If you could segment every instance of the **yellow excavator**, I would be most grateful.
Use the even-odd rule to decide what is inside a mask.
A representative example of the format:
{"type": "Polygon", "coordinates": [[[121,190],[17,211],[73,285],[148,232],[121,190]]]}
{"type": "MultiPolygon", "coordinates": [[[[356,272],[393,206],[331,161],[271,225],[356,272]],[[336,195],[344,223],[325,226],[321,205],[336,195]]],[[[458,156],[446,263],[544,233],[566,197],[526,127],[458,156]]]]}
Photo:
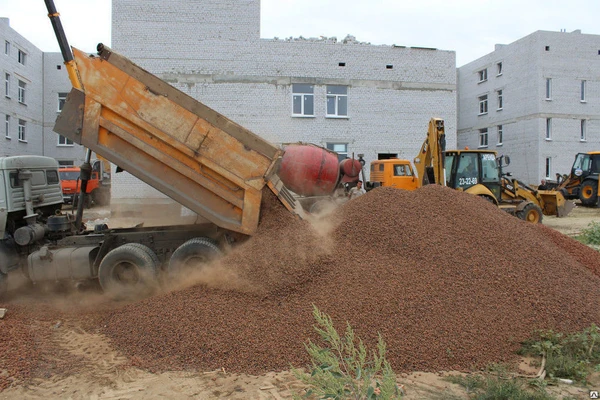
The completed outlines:
{"type": "Polygon", "coordinates": [[[452,188],[483,197],[509,213],[529,222],[540,223],[544,215],[566,216],[574,206],[566,200],[561,192],[546,190],[537,190],[516,179],[510,177],[510,173],[504,173],[503,168],[510,164],[510,157],[504,156],[498,157],[497,152],[490,150],[445,150],[445,137],[444,120],[437,118],[432,118],[429,124],[428,134],[418,155],[414,160],[415,168],[419,177],[421,185],[430,184],[441,184],[452,188]]]}
{"type": "Polygon", "coordinates": [[[600,189],[598,184],[600,175],[600,151],[592,151],[585,153],[578,153],[575,158],[570,174],[565,176],[559,176],[558,185],[553,189],[561,192],[567,199],[579,199],[584,206],[598,206],[598,201],[600,197],[600,189]]]}

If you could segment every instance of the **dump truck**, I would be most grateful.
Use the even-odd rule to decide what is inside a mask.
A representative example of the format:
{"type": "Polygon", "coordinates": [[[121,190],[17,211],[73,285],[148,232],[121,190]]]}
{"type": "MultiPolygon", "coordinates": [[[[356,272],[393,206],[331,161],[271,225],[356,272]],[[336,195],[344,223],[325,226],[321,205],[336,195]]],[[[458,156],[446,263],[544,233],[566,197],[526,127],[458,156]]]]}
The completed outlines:
{"type": "Polygon", "coordinates": [[[73,87],[55,124],[54,131],[87,148],[85,161],[80,168],[80,198],[75,215],[60,212],[63,201],[57,162],[49,157],[19,156],[0,159],[0,295],[5,292],[8,272],[20,271],[34,283],[64,281],[77,284],[96,279],[104,291],[119,296],[143,293],[156,287],[161,281],[213,258],[251,236],[258,227],[263,193],[269,190],[280,200],[284,207],[300,219],[307,215],[299,197],[317,199],[332,196],[339,186],[359,179],[344,173],[348,163],[338,163],[337,155],[317,146],[298,143],[281,149],[163,81],[102,44],[97,47],[98,55],[89,55],[68,45],[59,16],[52,0],[45,0],[48,11],[73,87]],[[88,227],[82,221],[87,187],[94,171],[91,161],[92,152],[138,178],[204,218],[208,222],[190,225],[112,229],[105,224],[88,227]],[[336,161],[327,169],[321,168],[324,159],[336,161]]]}
{"type": "Polygon", "coordinates": [[[408,190],[413,190],[426,184],[440,184],[485,198],[503,210],[524,220],[535,223],[541,222],[544,215],[555,215],[561,217],[567,215],[573,207],[573,203],[566,201],[561,192],[537,190],[510,176],[504,169],[510,162],[509,157],[498,156],[497,152],[489,150],[446,150],[446,145],[444,121],[439,118],[431,118],[426,137],[417,155],[413,160],[417,176],[416,183],[408,176],[399,177],[391,167],[397,165],[400,172],[413,170],[407,168],[408,160],[378,160],[371,163],[371,176],[366,190],[379,186],[393,186],[408,190]],[[387,165],[390,173],[384,174],[376,172],[385,171],[387,165]]]}

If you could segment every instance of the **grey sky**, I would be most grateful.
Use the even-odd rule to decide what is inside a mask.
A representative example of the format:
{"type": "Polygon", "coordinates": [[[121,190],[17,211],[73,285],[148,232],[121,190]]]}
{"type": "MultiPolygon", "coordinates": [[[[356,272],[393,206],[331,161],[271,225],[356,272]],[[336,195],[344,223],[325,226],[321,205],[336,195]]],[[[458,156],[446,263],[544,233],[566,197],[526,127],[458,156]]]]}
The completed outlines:
{"type": "MultiPolygon", "coordinates": [[[[600,13],[600,1],[596,0],[451,0],[423,0],[417,1],[389,0],[261,0],[261,38],[271,38],[335,36],[340,40],[349,34],[355,36],[358,41],[378,44],[429,47],[456,51],[457,67],[493,51],[496,43],[508,44],[537,30],[559,31],[564,28],[568,32],[578,29],[587,34],[600,34],[597,18],[600,13]]],[[[92,53],[99,42],[110,44],[110,26],[111,0],[55,0],[70,45],[92,53]]],[[[43,0],[0,0],[0,17],[9,17],[11,26],[43,51],[58,51],[58,46],[50,25],[43,0]]]]}

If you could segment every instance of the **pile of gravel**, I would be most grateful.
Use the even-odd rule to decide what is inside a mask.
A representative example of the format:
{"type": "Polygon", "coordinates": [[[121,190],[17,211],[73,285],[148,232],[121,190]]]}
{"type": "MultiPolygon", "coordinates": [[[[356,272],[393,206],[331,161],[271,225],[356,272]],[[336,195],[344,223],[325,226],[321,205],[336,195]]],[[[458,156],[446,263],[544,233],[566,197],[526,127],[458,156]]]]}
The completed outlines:
{"type": "Polygon", "coordinates": [[[231,372],[260,373],[304,365],[309,362],[303,344],[307,339],[318,340],[313,328],[312,305],[331,316],[341,333],[347,321],[371,349],[381,332],[388,348],[388,358],[396,371],[466,370],[513,359],[519,344],[537,329],[553,329],[570,332],[600,323],[600,260],[596,252],[555,231],[518,220],[477,197],[434,185],[411,192],[387,188],[376,189],[342,206],[316,229],[305,221],[294,219],[267,191],[259,232],[225,258],[211,273],[223,276],[183,290],[162,295],[101,314],[99,324],[103,333],[137,365],[155,371],[198,368],[202,370],[224,369],[231,372]]]}

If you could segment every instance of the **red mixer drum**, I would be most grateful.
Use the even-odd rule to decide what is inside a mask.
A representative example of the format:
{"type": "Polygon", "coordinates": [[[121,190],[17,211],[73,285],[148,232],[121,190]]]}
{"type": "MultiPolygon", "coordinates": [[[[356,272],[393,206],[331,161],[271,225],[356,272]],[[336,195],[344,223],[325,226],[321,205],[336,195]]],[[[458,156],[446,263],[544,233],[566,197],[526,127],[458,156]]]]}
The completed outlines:
{"type": "Polygon", "coordinates": [[[342,175],[341,183],[356,182],[359,180],[359,175],[362,169],[362,165],[359,161],[355,159],[351,159],[347,158],[347,159],[341,161],[339,165],[340,171],[342,175]]]}
{"type": "Polygon", "coordinates": [[[285,152],[282,158],[278,174],[284,184],[287,188],[300,195],[309,196],[329,195],[334,191],[337,185],[339,177],[339,172],[338,159],[336,154],[318,146],[303,144],[293,144],[285,147],[285,152]]]}

